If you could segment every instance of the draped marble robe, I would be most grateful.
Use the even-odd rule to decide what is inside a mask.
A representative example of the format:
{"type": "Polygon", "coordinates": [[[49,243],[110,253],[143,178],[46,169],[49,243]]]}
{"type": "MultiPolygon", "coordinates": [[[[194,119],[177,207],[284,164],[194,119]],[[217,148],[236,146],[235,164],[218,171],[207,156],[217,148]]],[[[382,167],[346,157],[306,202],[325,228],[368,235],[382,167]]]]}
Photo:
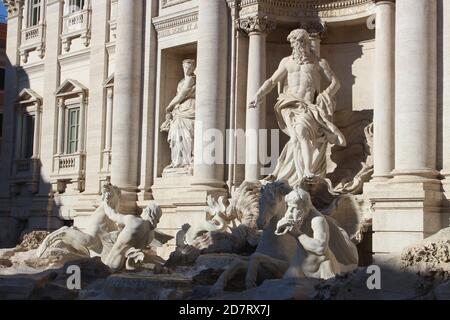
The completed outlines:
{"type": "MultiPolygon", "coordinates": [[[[194,134],[195,112],[195,94],[196,88],[195,83],[190,89],[185,99],[180,103],[175,106],[172,112],[172,120],[170,121],[170,125],[168,133],[168,140],[171,150],[171,158],[172,162],[169,168],[179,168],[191,166],[193,161],[194,134]]],[[[178,83],[177,94],[184,88],[185,82],[185,78],[178,83]]]]}
{"type": "Polygon", "coordinates": [[[342,146],[346,146],[346,139],[339,129],[332,123],[332,119],[335,108],[335,100],[325,91],[318,95],[314,105],[293,95],[284,86],[284,91],[280,94],[277,102],[274,108],[276,116],[280,129],[291,138],[284,148],[280,156],[276,167],[272,176],[279,180],[287,180],[291,186],[300,184],[304,177],[304,164],[301,147],[299,141],[305,138],[298,133],[295,126],[303,126],[308,132],[308,136],[311,141],[314,150],[312,162],[312,173],[317,176],[325,178],[327,166],[326,155],[328,143],[342,146]]]}

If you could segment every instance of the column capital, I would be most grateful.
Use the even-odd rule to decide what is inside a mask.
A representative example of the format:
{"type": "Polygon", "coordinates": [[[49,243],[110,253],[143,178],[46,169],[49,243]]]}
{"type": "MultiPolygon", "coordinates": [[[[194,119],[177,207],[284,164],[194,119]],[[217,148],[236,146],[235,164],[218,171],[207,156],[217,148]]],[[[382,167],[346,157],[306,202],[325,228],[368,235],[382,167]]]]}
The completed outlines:
{"type": "Polygon", "coordinates": [[[4,3],[7,9],[8,13],[11,17],[19,14],[21,9],[22,8],[24,4],[24,0],[5,0],[4,3]]]}
{"type": "Polygon", "coordinates": [[[64,98],[58,98],[57,103],[59,108],[61,108],[65,107],[65,102],[64,98]]]}
{"type": "Polygon", "coordinates": [[[276,25],[276,22],[270,19],[266,16],[262,17],[257,15],[255,16],[251,16],[237,19],[238,28],[242,30],[250,35],[256,33],[266,33],[275,29],[276,25]]]}

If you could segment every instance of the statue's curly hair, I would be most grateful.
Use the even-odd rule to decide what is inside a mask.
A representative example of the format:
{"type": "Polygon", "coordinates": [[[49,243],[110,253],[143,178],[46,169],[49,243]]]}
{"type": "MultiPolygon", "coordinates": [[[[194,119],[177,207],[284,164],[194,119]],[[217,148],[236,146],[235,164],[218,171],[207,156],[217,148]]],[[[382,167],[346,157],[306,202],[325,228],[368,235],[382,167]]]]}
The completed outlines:
{"type": "Polygon", "coordinates": [[[302,29],[295,29],[288,35],[287,40],[290,41],[293,39],[297,39],[296,40],[303,38],[308,41],[309,41],[310,37],[310,35],[306,30],[302,29]]]}
{"type": "Polygon", "coordinates": [[[141,218],[145,220],[158,221],[159,221],[162,216],[162,211],[160,207],[155,201],[151,201],[149,205],[144,209],[142,215],[141,213],[141,218]]]}

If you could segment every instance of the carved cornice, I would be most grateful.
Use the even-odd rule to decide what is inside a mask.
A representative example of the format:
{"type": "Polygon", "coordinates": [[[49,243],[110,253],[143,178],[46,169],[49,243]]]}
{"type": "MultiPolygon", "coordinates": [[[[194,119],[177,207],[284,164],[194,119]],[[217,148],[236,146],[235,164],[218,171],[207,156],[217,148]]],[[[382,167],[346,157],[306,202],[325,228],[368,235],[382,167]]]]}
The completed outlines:
{"type": "Polygon", "coordinates": [[[289,17],[312,17],[325,18],[340,17],[362,13],[371,9],[375,6],[374,0],[305,0],[241,0],[240,4],[241,12],[241,17],[257,13],[270,16],[289,17]]]}
{"type": "Polygon", "coordinates": [[[254,16],[250,16],[248,17],[242,18],[238,20],[238,24],[240,29],[249,34],[256,33],[268,32],[276,28],[276,23],[266,17],[254,16]]]}
{"type": "Polygon", "coordinates": [[[181,15],[171,16],[164,16],[153,19],[153,23],[156,30],[159,38],[164,38],[176,34],[186,32],[197,29],[198,25],[198,8],[194,9],[181,15]]]}
{"type": "Polygon", "coordinates": [[[190,0],[161,0],[161,6],[163,9],[169,7],[180,4],[185,2],[192,1],[190,0]]]}
{"type": "Polygon", "coordinates": [[[4,3],[7,9],[9,15],[11,16],[19,14],[20,10],[23,6],[24,4],[24,0],[4,0],[4,3]]]}

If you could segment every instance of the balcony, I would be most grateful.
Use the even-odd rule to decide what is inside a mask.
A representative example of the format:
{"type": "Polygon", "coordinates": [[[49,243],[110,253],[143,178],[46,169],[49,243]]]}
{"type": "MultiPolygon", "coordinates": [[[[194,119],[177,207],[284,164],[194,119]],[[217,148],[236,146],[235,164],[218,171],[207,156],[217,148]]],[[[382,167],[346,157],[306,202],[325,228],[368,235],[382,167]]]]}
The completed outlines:
{"type": "Polygon", "coordinates": [[[91,14],[90,9],[85,9],[80,11],[64,16],[63,21],[63,31],[61,37],[64,49],[66,52],[70,51],[71,46],[72,42],[75,38],[80,38],[83,40],[83,44],[88,47],[90,43],[90,34],[91,14]]]}
{"type": "Polygon", "coordinates": [[[60,180],[71,180],[84,179],[85,167],[85,155],[78,153],[77,154],[63,155],[55,155],[54,157],[53,176],[60,180]]]}
{"type": "Polygon", "coordinates": [[[27,29],[22,30],[21,37],[21,43],[19,51],[22,58],[22,63],[28,63],[29,52],[36,50],[39,52],[39,57],[42,59],[45,53],[45,24],[38,24],[38,25],[26,28],[27,29]]]}

